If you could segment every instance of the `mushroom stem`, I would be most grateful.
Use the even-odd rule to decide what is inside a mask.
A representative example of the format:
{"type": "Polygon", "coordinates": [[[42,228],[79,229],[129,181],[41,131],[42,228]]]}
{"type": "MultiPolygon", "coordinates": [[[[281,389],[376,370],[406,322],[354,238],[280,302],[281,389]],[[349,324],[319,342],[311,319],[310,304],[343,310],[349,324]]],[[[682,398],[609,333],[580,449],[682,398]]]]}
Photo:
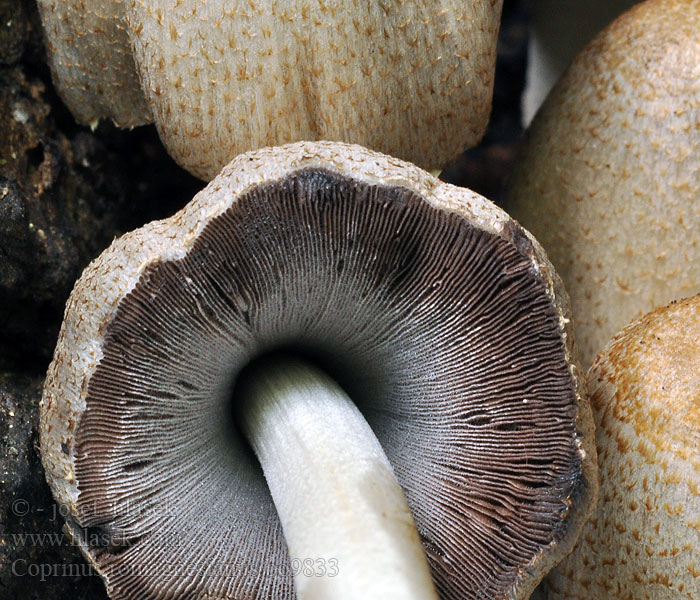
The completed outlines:
{"type": "Polygon", "coordinates": [[[239,424],[262,465],[282,526],[288,547],[297,595],[302,600],[314,598],[355,599],[437,599],[430,572],[412,515],[388,460],[370,427],[352,401],[331,377],[297,358],[277,358],[252,366],[236,389],[240,404],[239,424]]]}

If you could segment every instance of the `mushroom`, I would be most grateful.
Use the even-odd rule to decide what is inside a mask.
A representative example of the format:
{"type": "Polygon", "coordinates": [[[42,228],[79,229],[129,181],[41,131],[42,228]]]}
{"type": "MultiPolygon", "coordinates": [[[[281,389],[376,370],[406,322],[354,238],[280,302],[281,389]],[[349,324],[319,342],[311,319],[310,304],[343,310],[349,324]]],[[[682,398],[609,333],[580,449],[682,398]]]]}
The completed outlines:
{"type": "Polygon", "coordinates": [[[582,362],[586,368],[614,333],[629,321],[671,301],[700,292],[700,272],[695,266],[700,257],[700,211],[696,208],[700,180],[700,6],[697,2],[678,0],[647,0],[627,12],[596,37],[580,54],[544,104],[528,132],[506,193],[509,212],[540,241],[561,277],[570,296],[582,362]]]}
{"type": "MultiPolygon", "coordinates": [[[[56,351],[46,379],[41,412],[41,455],[55,497],[68,514],[67,529],[105,581],[112,598],[292,598],[294,583],[301,598],[408,598],[398,578],[422,579],[417,556],[425,551],[435,585],[442,598],[525,598],[547,570],[570,550],[594,500],[597,487],[591,418],[573,351],[566,294],[538,244],[498,208],[472,192],[448,185],[410,164],[350,144],[304,142],[240,155],[181,212],[121,237],[84,271],[69,300],[56,351]],[[404,562],[385,570],[387,552],[404,562]],[[418,532],[395,491],[400,487],[418,532]]],[[[418,593],[431,594],[426,581],[418,593]]]]}
{"type": "Polygon", "coordinates": [[[490,110],[502,0],[438,0],[431,2],[374,2],[360,6],[354,1],[309,3],[304,0],[264,3],[255,0],[234,4],[199,0],[126,2],[117,0],[95,0],[87,5],[76,0],[38,0],[52,72],[58,90],[78,122],[90,125],[105,117],[127,127],[154,121],[165,146],[179,164],[202,179],[211,180],[229,160],[243,151],[295,141],[326,139],[359,143],[430,168],[439,168],[482,137],[490,110]]]}
{"type": "Polygon", "coordinates": [[[595,421],[600,478],[600,501],[573,552],[547,578],[550,599],[606,600],[628,598],[662,600],[700,599],[700,295],[649,313],[623,329],[597,358],[587,375],[595,421]]]}

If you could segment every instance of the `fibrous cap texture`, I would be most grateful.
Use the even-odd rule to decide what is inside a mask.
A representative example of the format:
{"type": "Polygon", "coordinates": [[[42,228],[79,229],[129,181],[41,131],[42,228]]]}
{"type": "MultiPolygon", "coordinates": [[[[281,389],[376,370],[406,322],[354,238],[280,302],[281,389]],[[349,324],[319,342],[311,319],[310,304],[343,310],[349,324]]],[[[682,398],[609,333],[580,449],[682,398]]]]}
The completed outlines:
{"type": "Polygon", "coordinates": [[[700,250],[700,135],[700,3],[695,0],[649,0],[638,5],[605,29],[580,54],[549,97],[530,128],[507,192],[510,213],[541,242],[569,291],[583,366],[588,366],[614,333],[634,318],[671,301],[700,292],[700,272],[696,267],[700,250]]]}
{"type": "Polygon", "coordinates": [[[242,3],[159,0],[74,2],[43,0],[39,1],[54,78],[71,111],[81,123],[94,123],[100,118],[111,118],[125,127],[154,120],[164,143],[175,160],[200,178],[211,180],[228,161],[243,151],[296,141],[324,139],[358,143],[429,168],[439,168],[481,137],[489,115],[502,0],[417,0],[394,2],[253,1],[242,3]]]}
{"type": "Polygon", "coordinates": [[[251,359],[281,347],[310,357],[326,368],[354,399],[384,448],[414,516],[439,592],[443,598],[524,598],[549,568],[570,549],[595,496],[596,480],[592,428],[573,350],[566,295],[538,244],[503,212],[472,192],[447,185],[410,164],[351,145],[324,142],[265,149],[238,157],[180,213],[117,239],[84,273],[71,296],[42,401],[42,456],[56,500],[69,507],[68,528],[116,598],[222,597],[292,597],[289,562],[277,517],[263,477],[227,416],[236,400],[235,376],[251,359]]]}
{"type": "Polygon", "coordinates": [[[599,356],[587,376],[595,419],[600,478],[600,500],[574,551],[548,578],[550,599],[588,599],[690,600],[700,597],[700,296],[695,296],[648,314],[619,333],[599,356]]]}
{"type": "Polygon", "coordinates": [[[131,127],[152,122],[152,116],[141,88],[132,53],[125,18],[125,3],[120,1],[94,2],[85,2],[81,0],[50,0],[38,2],[43,25],[49,60],[54,82],[60,94],[77,120],[83,124],[96,125],[101,118],[111,118],[118,126],[131,127]]]}

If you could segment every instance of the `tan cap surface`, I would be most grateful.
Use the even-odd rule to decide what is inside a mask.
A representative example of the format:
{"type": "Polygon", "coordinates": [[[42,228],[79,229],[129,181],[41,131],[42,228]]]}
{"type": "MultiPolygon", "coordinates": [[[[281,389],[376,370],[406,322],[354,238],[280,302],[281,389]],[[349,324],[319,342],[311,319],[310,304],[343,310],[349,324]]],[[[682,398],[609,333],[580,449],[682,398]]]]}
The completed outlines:
{"type": "Polygon", "coordinates": [[[619,333],[599,356],[587,376],[595,419],[600,479],[600,498],[598,507],[585,527],[574,551],[547,579],[550,599],[583,600],[661,600],[700,599],[700,295],[648,313],[619,333]]]}
{"type": "Polygon", "coordinates": [[[39,0],[38,5],[44,29],[44,34],[53,80],[61,96],[77,120],[82,124],[95,126],[101,118],[110,118],[120,127],[131,127],[152,122],[151,112],[143,95],[134,63],[125,18],[125,3],[121,1],[39,0]]]}
{"type": "Polygon", "coordinates": [[[508,188],[508,206],[512,215],[540,241],[561,276],[570,295],[582,365],[586,368],[615,332],[631,320],[657,307],[700,291],[700,146],[700,3],[696,0],[649,0],[628,11],[594,39],[576,59],[543,106],[531,127],[508,188]]]}
{"type": "Polygon", "coordinates": [[[77,119],[84,124],[108,117],[127,127],[153,119],[168,150],[178,163],[202,179],[211,180],[228,161],[241,152],[295,141],[328,139],[356,143],[408,160],[426,168],[439,168],[480,139],[489,117],[502,0],[415,0],[396,2],[325,2],[318,0],[227,2],[152,0],[90,2],[86,11],[79,2],[40,1],[53,73],[59,89],[77,119]],[[144,98],[136,97],[139,80],[144,98]]]}

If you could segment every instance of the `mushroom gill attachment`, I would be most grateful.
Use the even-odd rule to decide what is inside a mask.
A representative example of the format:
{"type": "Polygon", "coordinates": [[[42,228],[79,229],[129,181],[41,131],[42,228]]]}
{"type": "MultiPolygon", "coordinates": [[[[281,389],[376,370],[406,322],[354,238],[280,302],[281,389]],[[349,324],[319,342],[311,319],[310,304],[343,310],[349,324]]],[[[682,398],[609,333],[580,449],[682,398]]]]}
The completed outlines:
{"type": "Polygon", "coordinates": [[[179,164],[201,179],[211,180],[230,159],[244,151],[303,140],[335,140],[360,144],[411,161],[426,168],[441,168],[468,147],[476,144],[485,131],[490,111],[502,0],[411,0],[404,2],[308,2],[304,0],[229,2],[221,0],[147,0],[129,3],[123,0],[93,0],[87,4],[75,0],[38,0],[54,81],[77,121],[88,125],[109,117],[124,127],[154,121],[167,150],[179,164]]]}
{"type": "Polygon", "coordinates": [[[261,469],[230,416],[238,402],[236,383],[245,365],[281,349],[304,357],[334,378],[356,405],[376,436],[407,498],[440,598],[525,598],[547,570],[570,550],[597,492],[591,417],[575,361],[565,292],[537,243],[502,211],[472,192],[445,184],[413,165],[354,146],[323,141],[266,149],[239,156],[180,213],[121,237],[85,270],[70,299],[42,401],[42,457],[56,500],[69,508],[68,529],[104,579],[112,598],[293,598],[291,564],[277,513],[261,469]]]}
{"type": "Polygon", "coordinates": [[[672,301],[700,292],[700,211],[697,207],[700,183],[700,4],[695,0],[647,0],[623,14],[586,46],[548,97],[528,131],[509,184],[507,199],[509,212],[541,242],[570,295],[582,365],[587,368],[612,336],[630,321],[672,301]]]}
{"type": "Polygon", "coordinates": [[[574,550],[547,578],[549,599],[607,600],[633,598],[641,600],[691,600],[700,598],[700,295],[649,313],[620,332],[598,357],[587,375],[595,421],[600,479],[600,501],[574,550]]]}

